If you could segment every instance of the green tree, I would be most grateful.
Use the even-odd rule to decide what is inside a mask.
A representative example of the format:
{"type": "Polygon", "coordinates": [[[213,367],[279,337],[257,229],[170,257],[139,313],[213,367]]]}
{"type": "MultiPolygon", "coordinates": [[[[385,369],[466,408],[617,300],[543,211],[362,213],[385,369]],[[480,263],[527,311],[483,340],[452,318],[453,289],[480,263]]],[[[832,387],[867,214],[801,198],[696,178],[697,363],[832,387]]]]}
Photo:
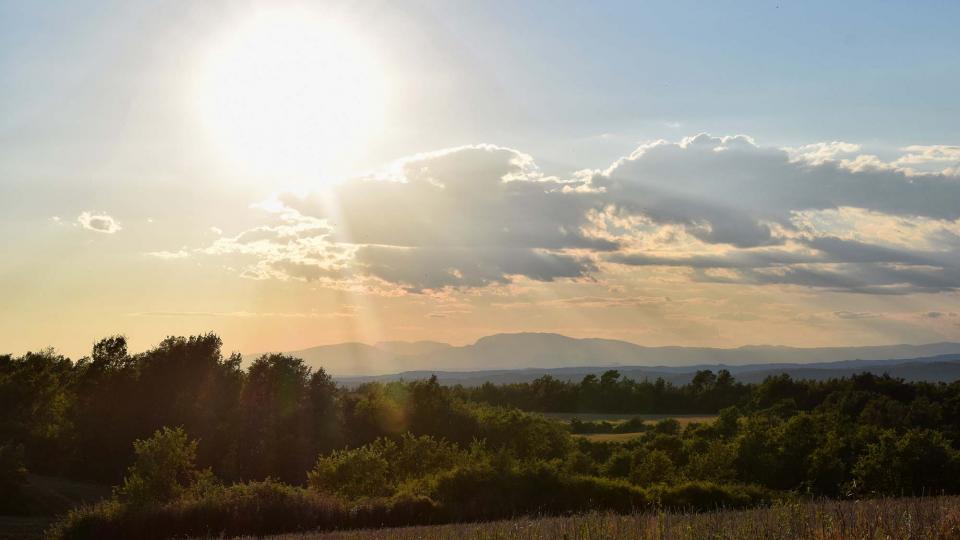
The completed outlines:
{"type": "Polygon", "coordinates": [[[640,452],[636,454],[630,471],[630,481],[636,484],[643,486],[656,483],[663,483],[668,482],[675,478],[676,472],[676,468],[672,460],[666,452],[659,450],[654,450],[647,452],[640,452]]]}
{"type": "Polygon", "coordinates": [[[198,442],[190,439],[181,427],[173,428],[164,427],[148,439],[134,441],[135,461],[129,468],[121,486],[116,489],[118,499],[135,507],[162,503],[174,500],[187,491],[203,474],[195,465],[198,442]]]}
{"type": "Polygon", "coordinates": [[[877,442],[870,445],[854,466],[853,473],[861,491],[891,495],[916,495],[958,490],[960,483],[957,478],[958,454],[939,432],[925,429],[912,429],[900,436],[892,430],[884,431],[877,442]]]}

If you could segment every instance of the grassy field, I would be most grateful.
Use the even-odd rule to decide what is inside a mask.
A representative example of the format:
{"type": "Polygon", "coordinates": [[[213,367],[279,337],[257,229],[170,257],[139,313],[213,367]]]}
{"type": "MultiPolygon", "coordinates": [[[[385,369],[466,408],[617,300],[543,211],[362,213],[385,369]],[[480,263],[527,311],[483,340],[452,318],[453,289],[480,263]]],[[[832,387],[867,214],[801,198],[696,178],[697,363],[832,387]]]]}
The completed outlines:
{"type": "Polygon", "coordinates": [[[591,433],[589,434],[573,434],[572,436],[595,442],[624,442],[642,436],[644,433],[591,433]]]}
{"type": "Polygon", "coordinates": [[[960,497],[929,497],[840,502],[826,501],[778,506],[770,508],[740,511],[721,511],[695,514],[673,513],[647,513],[628,515],[589,514],[569,517],[545,518],[528,518],[499,522],[343,532],[274,536],[272,540],[363,540],[386,539],[413,540],[466,539],[476,540],[515,539],[538,540],[555,539],[578,540],[697,540],[701,539],[830,540],[927,540],[960,538],[960,497]]]}
{"type": "MultiPolygon", "coordinates": [[[[665,414],[615,414],[593,413],[540,413],[546,417],[560,422],[567,423],[574,419],[589,422],[608,422],[616,425],[635,418],[651,424],[666,419],[675,419],[684,427],[691,423],[709,423],[715,419],[717,415],[705,415],[699,414],[687,415],[665,414]]],[[[590,433],[588,434],[574,434],[575,437],[580,437],[597,442],[620,442],[627,441],[642,435],[642,433],[590,433]]]]}
{"type": "Polygon", "coordinates": [[[586,413],[541,413],[545,417],[565,422],[568,422],[575,418],[584,421],[606,421],[614,424],[637,418],[649,422],[655,422],[666,419],[676,419],[683,426],[693,422],[704,423],[712,421],[716,418],[716,415],[709,415],[695,414],[691,415],[663,414],[620,414],[586,413]]]}

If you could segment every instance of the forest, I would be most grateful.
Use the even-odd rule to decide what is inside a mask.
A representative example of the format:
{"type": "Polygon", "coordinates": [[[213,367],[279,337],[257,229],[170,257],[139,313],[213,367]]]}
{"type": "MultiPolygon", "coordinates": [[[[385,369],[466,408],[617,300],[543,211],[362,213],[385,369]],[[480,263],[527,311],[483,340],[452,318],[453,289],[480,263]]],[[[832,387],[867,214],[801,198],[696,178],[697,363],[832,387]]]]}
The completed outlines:
{"type": "Polygon", "coordinates": [[[494,520],[530,515],[561,515],[592,511],[628,513],[656,508],[688,511],[754,507],[820,498],[851,499],[960,493],[960,383],[918,383],[868,374],[816,382],[773,376],[758,384],[741,384],[727,372],[700,371],[688,385],[629,380],[613,370],[572,383],[547,376],[524,384],[445,387],[433,379],[341,387],[322,369],[314,371],[296,357],[266,354],[245,366],[239,354],[225,354],[219,336],[170,337],[143,353],[131,354],[121,335],[97,341],[89,357],[72,360],[50,350],[0,358],[0,503],[0,514],[30,514],[33,504],[23,488],[28,472],[115,486],[111,498],[69,512],[48,533],[53,538],[106,538],[241,535],[494,520]],[[694,413],[717,414],[715,421],[682,425],[673,419],[636,424],[637,438],[618,443],[590,441],[571,432],[590,430],[551,420],[540,412],[694,413]]]}

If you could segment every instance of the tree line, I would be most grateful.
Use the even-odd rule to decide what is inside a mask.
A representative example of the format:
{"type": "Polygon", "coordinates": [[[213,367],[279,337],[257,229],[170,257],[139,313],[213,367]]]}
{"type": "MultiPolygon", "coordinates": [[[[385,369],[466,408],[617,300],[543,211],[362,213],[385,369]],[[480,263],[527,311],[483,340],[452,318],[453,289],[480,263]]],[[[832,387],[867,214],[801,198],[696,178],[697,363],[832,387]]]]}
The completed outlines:
{"type": "Polygon", "coordinates": [[[547,377],[526,384],[442,387],[435,378],[341,388],[321,369],[314,372],[299,359],[283,355],[263,355],[244,368],[238,355],[224,355],[219,337],[208,335],[169,338],[146,352],[131,355],[122,336],[98,341],[89,357],[73,361],[50,350],[0,359],[0,484],[13,494],[25,470],[118,485],[113,501],[73,515],[60,536],[115,536],[251,534],[320,528],[495,518],[534,512],[552,513],[597,509],[624,511],[650,504],[692,508],[753,505],[778,498],[811,495],[841,497],[960,492],[960,383],[916,383],[868,373],[825,381],[803,381],[781,374],[754,385],[737,382],[729,373],[700,372],[686,385],[629,380],[613,370],[572,383],[547,377]],[[684,426],[672,419],[646,426],[637,437],[625,443],[597,442],[572,435],[570,426],[529,412],[718,413],[715,421],[684,426]],[[242,515],[251,523],[240,526],[226,517],[242,515]]]}
{"type": "Polygon", "coordinates": [[[555,412],[659,414],[715,413],[725,407],[736,405],[749,396],[751,387],[737,381],[728,370],[722,369],[715,373],[710,370],[698,370],[687,385],[675,385],[661,378],[653,380],[635,380],[624,377],[616,370],[608,370],[600,375],[588,374],[577,382],[561,380],[547,374],[529,383],[516,383],[497,385],[487,382],[477,387],[455,387],[455,395],[467,400],[537,412],[555,412]]]}

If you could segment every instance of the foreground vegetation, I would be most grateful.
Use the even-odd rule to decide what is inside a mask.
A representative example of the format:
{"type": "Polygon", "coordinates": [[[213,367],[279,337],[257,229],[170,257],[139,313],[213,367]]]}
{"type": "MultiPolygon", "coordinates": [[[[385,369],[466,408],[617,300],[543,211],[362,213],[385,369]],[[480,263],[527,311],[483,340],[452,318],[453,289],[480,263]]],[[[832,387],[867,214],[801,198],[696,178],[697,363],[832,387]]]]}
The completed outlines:
{"type": "Polygon", "coordinates": [[[867,540],[946,540],[960,537],[960,499],[953,497],[888,499],[862,501],[821,501],[803,504],[782,505],[762,509],[695,513],[651,512],[625,515],[593,513],[568,517],[532,518],[476,524],[462,524],[427,527],[423,526],[393,529],[278,536],[271,540],[370,540],[388,538],[400,540],[468,539],[475,540],[541,540],[555,539],[578,540],[662,540],[740,539],[759,538],[770,540],[848,539],[867,540]]]}
{"type": "Polygon", "coordinates": [[[442,387],[435,379],[341,388],[322,370],[314,372],[297,358],[267,354],[243,369],[238,355],[224,357],[216,335],[168,339],[149,351],[131,356],[121,336],[97,342],[90,357],[75,362],[49,351],[0,359],[0,483],[5,493],[0,514],[29,513],[34,506],[23,488],[26,471],[118,485],[110,500],[74,511],[51,533],[62,538],[163,538],[171,536],[236,535],[464,522],[599,511],[626,514],[656,509],[682,511],[746,508],[821,497],[852,498],[960,493],[960,384],[910,383],[869,373],[820,383],[773,376],[760,384],[741,384],[727,373],[699,372],[689,385],[623,379],[615,370],[571,384],[546,377],[531,383],[476,388],[442,387]],[[566,424],[515,408],[518,404],[540,412],[679,414],[709,416],[710,422],[587,420],[566,424]],[[627,433],[627,441],[593,441],[571,433],[608,430],[608,435],[627,433]]]}

